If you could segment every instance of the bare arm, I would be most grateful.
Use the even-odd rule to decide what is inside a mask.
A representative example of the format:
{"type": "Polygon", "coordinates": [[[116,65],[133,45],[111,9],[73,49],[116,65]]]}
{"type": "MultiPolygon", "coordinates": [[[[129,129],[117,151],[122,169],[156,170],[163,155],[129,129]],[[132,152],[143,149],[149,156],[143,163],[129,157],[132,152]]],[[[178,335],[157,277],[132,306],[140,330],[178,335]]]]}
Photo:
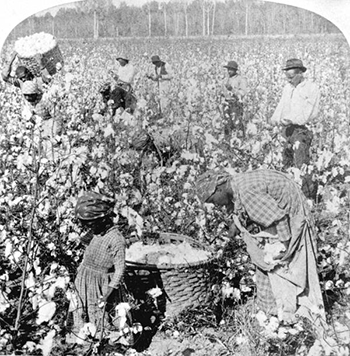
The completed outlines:
{"type": "Polygon", "coordinates": [[[12,56],[8,65],[6,66],[5,67],[2,72],[2,77],[4,81],[9,82],[12,84],[11,77],[10,75],[12,70],[12,66],[15,59],[17,55],[15,51],[12,55],[12,56]]]}

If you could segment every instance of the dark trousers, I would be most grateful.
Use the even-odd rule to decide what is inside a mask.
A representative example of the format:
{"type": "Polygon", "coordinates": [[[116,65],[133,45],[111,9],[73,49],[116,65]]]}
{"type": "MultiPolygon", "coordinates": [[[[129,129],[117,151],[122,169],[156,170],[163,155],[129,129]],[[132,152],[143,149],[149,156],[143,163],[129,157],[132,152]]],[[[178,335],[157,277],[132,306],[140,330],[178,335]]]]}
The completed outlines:
{"type": "Polygon", "coordinates": [[[243,119],[243,103],[238,99],[228,100],[223,104],[224,122],[224,134],[226,139],[230,139],[233,131],[237,131],[239,136],[245,137],[245,129],[243,119]]]}
{"type": "MultiPolygon", "coordinates": [[[[287,139],[284,145],[283,156],[283,164],[285,169],[292,167],[297,167],[295,168],[301,169],[304,164],[309,166],[310,162],[310,149],[312,141],[313,136],[311,131],[304,126],[298,125],[288,125],[284,131],[284,137],[287,139]]],[[[312,179],[310,174],[306,173],[303,177],[302,184],[302,190],[307,197],[315,199],[317,192],[317,185],[312,179]]]]}
{"type": "Polygon", "coordinates": [[[128,91],[121,87],[117,86],[111,93],[111,98],[114,102],[113,107],[113,114],[116,114],[115,113],[118,108],[129,109],[129,110],[132,114],[136,107],[136,99],[132,93],[132,90],[128,90],[128,91]]]}

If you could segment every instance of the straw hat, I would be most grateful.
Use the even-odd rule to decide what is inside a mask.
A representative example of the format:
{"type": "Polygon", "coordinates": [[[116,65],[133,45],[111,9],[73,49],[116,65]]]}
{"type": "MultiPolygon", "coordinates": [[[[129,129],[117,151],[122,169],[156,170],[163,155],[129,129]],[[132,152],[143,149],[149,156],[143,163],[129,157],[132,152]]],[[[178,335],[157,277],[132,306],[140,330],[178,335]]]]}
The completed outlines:
{"type": "Polygon", "coordinates": [[[152,64],[153,63],[161,62],[164,63],[160,58],[158,55],[155,55],[151,57],[152,64]]]}
{"type": "Polygon", "coordinates": [[[301,72],[305,72],[307,69],[308,68],[304,67],[303,63],[300,59],[292,58],[293,59],[288,59],[284,68],[282,69],[285,70],[285,71],[291,69],[299,68],[303,71],[301,72]]]}
{"type": "Polygon", "coordinates": [[[128,64],[129,61],[130,60],[122,56],[120,56],[115,59],[117,60],[121,60],[119,59],[126,61],[128,64]]]}
{"type": "Polygon", "coordinates": [[[224,68],[233,69],[237,70],[238,69],[238,65],[236,61],[230,61],[227,63],[228,64],[224,66],[224,68]]]}

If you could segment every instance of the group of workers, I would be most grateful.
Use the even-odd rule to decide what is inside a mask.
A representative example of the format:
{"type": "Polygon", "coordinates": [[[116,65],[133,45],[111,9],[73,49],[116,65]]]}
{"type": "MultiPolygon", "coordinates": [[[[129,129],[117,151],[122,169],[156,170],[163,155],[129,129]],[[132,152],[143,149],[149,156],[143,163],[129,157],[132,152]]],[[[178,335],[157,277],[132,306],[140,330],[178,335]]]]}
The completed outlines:
{"type": "MultiPolygon", "coordinates": [[[[316,263],[317,252],[315,230],[307,201],[300,187],[286,174],[272,170],[261,169],[233,175],[223,171],[208,171],[197,179],[197,195],[202,202],[226,207],[233,217],[231,232],[233,237],[239,233],[243,235],[252,261],[256,267],[257,304],[265,313],[276,315],[285,323],[295,323],[299,314],[313,321],[324,320],[324,310],[316,263]],[[263,260],[264,246],[279,242],[281,247],[279,253],[270,264],[263,260]],[[247,229],[247,224],[256,224],[263,232],[258,236],[252,236],[247,229]]],[[[101,300],[109,307],[114,304],[113,298],[121,287],[125,264],[125,240],[113,224],[113,200],[96,193],[86,193],[77,200],[76,215],[83,225],[93,231],[75,281],[78,303],[74,315],[75,333],[87,322],[99,323],[109,314],[99,307],[101,300]]],[[[281,99],[270,121],[282,126],[285,139],[284,162],[286,167],[294,166],[300,169],[309,163],[312,134],[307,125],[317,117],[320,95],[317,85],[302,76],[306,69],[300,59],[287,59],[283,70],[288,82],[283,90],[281,99]]],[[[247,79],[238,73],[238,63],[230,60],[226,66],[227,76],[222,84],[224,123],[224,137],[228,140],[233,129],[244,132],[244,98],[248,90],[247,79]]],[[[100,91],[107,101],[112,100],[114,110],[121,107],[132,112],[135,108],[135,98],[132,86],[136,70],[128,58],[118,56],[119,68],[117,72],[110,71],[116,85],[105,85],[100,91]]],[[[45,120],[50,117],[50,108],[44,104],[40,105],[43,92],[42,85],[49,80],[44,76],[35,78],[24,66],[18,66],[14,77],[10,76],[12,62],[3,72],[3,79],[20,88],[32,113],[41,116],[45,120]]],[[[148,73],[146,77],[158,83],[161,110],[165,109],[168,104],[173,73],[170,65],[156,55],[151,57],[155,73],[148,73]]]]}

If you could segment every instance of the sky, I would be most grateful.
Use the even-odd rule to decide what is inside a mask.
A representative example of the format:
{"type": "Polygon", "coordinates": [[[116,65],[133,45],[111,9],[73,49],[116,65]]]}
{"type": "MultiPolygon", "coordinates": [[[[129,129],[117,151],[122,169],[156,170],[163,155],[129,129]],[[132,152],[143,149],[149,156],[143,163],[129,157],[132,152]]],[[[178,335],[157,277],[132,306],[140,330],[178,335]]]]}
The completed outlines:
{"type": "MultiPolygon", "coordinates": [[[[1,48],[6,38],[16,25],[31,15],[38,13],[40,11],[44,11],[45,14],[48,8],[51,8],[59,4],[66,4],[70,2],[66,0],[0,0],[0,48],[1,48]]],[[[349,19],[350,7],[350,0],[264,0],[295,6],[301,7],[314,12],[326,18],[334,23],[343,33],[350,44],[350,23],[349,19]]],[[[148,0],[125,0],[126,4],[141,5],[148,0]]],[[[113,0],[118,3],[122,0],[113,0]]],[[[162,1],[171,1],[169,0],[159,0],[162,1]]]]}

